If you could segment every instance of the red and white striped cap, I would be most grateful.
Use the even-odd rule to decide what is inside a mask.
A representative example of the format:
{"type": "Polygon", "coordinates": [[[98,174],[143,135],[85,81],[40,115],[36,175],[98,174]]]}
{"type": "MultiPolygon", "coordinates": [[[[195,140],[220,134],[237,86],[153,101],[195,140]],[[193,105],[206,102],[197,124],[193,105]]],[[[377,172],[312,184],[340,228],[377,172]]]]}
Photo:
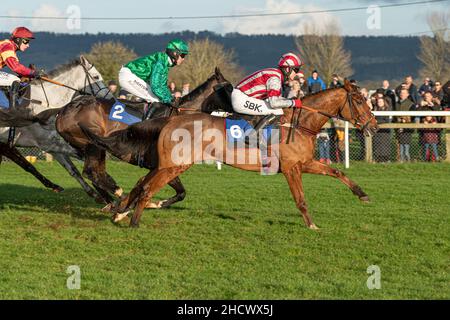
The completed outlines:
{"type": "Polygon", "coordinates": [[[283,54],[280,59],[278,63],[278,66],[281,67],[299,67],[303,64],[301,60],[296,54],[289,52],[290,53],[283,54]]]}

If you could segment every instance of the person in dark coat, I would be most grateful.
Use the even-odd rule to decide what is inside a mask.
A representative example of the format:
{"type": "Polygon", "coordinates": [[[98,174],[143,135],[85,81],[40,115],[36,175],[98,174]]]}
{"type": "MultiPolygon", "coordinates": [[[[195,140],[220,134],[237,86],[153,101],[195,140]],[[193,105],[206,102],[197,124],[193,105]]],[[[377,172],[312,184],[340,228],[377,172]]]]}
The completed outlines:
{"type": "Polygon", "coordinates": [[[419,95],[417,87],[414,85],[412,76],[410,76],[410,75],[405,77],[405,82],[400,85],[395,89],[395,93],[399,96],[400,91],[403,87],[404,88],[408,89],[409,93],[409,97],[411,101],[413,101],[414,104],[419,105],[421,101],[420,95],[419,95]]]}
{"type": "Polygon", "coordinates": [[[443,89],[442,89],[444,93],[442,103],[441,101],[442,108],[446,110],[446,109],[450,108],[450,80],[443,85],[443,89]]]}
{"type": "Polygon", "coordinates": [[[444,91],[442,85],[440,81],[436,81],[433,88],[432,93],[433,97],[433,101],[437,104],[441,105],[442,108],[443,104],[444,96],[444,91]]]}
{"type": "Polygon", "coordinates": [[[395,110],[396,98],[394,91],[389,88],[390,84],[388,80],[384,80],[382,84],[382,88],[378,89],[381,91],[382,90],[383,95],[389,98],[390,104],[393,110],[395,110]]]}
{"type": "MultiPolygon", "coordinates": [[[[376,162],[389,162],[391,155],[391,129],[386,128],[384,129],[379,129],[375,134],[372,141],[373,145],[373,157],[376,162]]],[[[390,111],[392,110],[385,98],[378,98],[374,106],[374,111],[390,111]]],[[[391,121],[389,116],[378,116],[376,117],[378,124],[386,123],[390,123],[391,121]]]]}
{"type": "MultiPolygon", "coordinates": [[[[422,133],[423,153],[423,157],[424,161],[439,161],[438,146],[440,133],[441,129],[433,128],[425,128],[421,129],[422,133]]],[[[437,122],[435,117],[429,116],[425,116],[423,123],[428,124],[436,124],[437,122]]]]}
{"type": "MultiPolygon", "coordinates": [[[[411,139],[413,131],[413,129],[407,128],[400,128],[396,130],[396,136],[399,146],[400,162],[411,161],[410,152],[411,139]]],[[[394,110],[399,111],[414,111],[415,107],[414,103],[409,99],[409,91],[403,88],[400,92],[400,96],[398,101],[394,110]]],[[[411,123],[411,117],[407,116],[400,116],[395,118],[395,122],[400,123],[411,123]]]]}
{"type": "Polygon", "coordinates": [[[424,79],[424,83],[419,87],[419,93],[421,96],[426,92],[432,91],[433,85],[433,84],[429,77],[427,77],[424,79]]]}
{"type": "Polygon", "coordinates": [[[339,88],[343,87],[343,84],[340,82],[339,77],[337,74],[333,74],[332,77],[332,81],[330,83],[328,88],[339,88]]]}

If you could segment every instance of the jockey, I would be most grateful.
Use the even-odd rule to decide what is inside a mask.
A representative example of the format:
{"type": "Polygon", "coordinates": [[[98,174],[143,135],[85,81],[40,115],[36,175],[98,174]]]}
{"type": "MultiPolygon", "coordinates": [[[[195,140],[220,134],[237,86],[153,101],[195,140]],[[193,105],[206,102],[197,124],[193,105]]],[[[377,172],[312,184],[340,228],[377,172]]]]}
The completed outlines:
{"type": "Polygon", "coordinates": [[[168,43],[165,52],[157,52],[137,59],[128,63],[122,67],[119,73],[119,83],[122,88],[132,94],[144,100],[148,103],[161,102],[165,104],[169,104],[173,102],[173,97],[167,85],[169,68],[180,65],[184,62],[185,57],[189,52],[188,44],[183,41],[178,39],[174,39],[168,43]]]}
{"type": "MultiPolygon", "coordinates": [[[[17,27],[12,33],[11,38],[6,40],[0,41],[0,69],[6,66],[18,75],[18,76],[32,78],[38,77],[41,73],[26,67],[20,63],[16,53],[18,51],[25,51],[30,47],[30,42],[34,37],[33,33],[28,29],[24,27],[17,27]]],[[[16,104],[17,96],[20,85],[20,79],[15,75],[0,71],[0,86],[10,87],[10,107],[14,108],[16,104]]]]}
{"type": "Polygon", "coordinates": [[[276,115],[283,115],[282,108],[290,107],[301,108],[302,104],[301,99],[287,99],[282,96],[282,88],[285,81],[293,80],[303,63],[297,55],[293,53],[287,53],[282,55],[278,63],[278,68],[267,68],[256,72],[248,76],[238,83],[231,96],[233,108],[236,112],[253,115],[266,115],[258,124],[255,128],[255,132],[276,120],[276,115]]]}

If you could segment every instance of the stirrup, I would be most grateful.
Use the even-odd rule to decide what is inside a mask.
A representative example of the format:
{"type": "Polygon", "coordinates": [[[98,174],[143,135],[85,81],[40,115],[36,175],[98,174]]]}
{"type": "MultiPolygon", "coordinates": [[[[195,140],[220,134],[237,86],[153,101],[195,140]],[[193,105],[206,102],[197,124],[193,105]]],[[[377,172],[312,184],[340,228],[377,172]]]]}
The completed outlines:
{"type": "Polygon", "coordinates": [[[272,114],[268,114],[270,115],[267,115],[255,126],[254,130],[257,132],[262,129],[268,125],[272,124],[275,119],[276,119],[276,115],[272,114]]]}
{"type": "Polygon", "coordinates": [[[276,119],[276,115],[272,114],[268,115],[267,115],[262,119],[259,122],[251,132],[250,134],[245,137],[245,142],[248,146],[250,143],[251,139],[257,139],[257,147],[261,144],[267,145],[264,138],[260,140],[261,139],[258,139],[259,132],[263,129],[268,125],[272,124],[275,119],[276,119]]]}

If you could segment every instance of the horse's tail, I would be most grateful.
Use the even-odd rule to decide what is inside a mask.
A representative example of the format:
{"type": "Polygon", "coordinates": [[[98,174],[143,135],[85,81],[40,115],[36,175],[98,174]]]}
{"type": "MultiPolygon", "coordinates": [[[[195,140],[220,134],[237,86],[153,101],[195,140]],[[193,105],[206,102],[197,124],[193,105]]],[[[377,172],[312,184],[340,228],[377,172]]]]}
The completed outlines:
{"type": "Polygon", "coordinates": [[[37,122],[45,125],[54,111],[52,110],[47,110],[38,114],[39,115],[33,115],[29,109],[13,108],[8,109],[0,109],[0,126],[5,127],[22,127],[30,125],[37,122]]]}
{"type": "Polygon", "coordinates": [[[115,156],[129,163],[132,158],[136,158],[156,148],[157,140],[162,127],[167,123],[167,119],[158,118],[157,121],[149,120],[131,126],[126,129],[115,132],[107,137],[101,137],[92,132],[92,131],[79,122],[79,125],[82,131],[92,143],[101,148],[106,150],[115,156]]]}
{"type": "Polygon", "coordinates": [[[97,135],[81,123],[77,123],[84,134],[93,144],[114,154],[114,147],[121,135],[123,130],[116,132],[107,137],[101,137],[97,135]]]}
{"type": "Polygon", "coordinates": [[[43,111],[33,117],[33,121],[41,124],[44,125],[48,124],[49,120],[53,117],[55,116],[61,111],[62,107],[60,108],[54,108],[43,111]]]}

